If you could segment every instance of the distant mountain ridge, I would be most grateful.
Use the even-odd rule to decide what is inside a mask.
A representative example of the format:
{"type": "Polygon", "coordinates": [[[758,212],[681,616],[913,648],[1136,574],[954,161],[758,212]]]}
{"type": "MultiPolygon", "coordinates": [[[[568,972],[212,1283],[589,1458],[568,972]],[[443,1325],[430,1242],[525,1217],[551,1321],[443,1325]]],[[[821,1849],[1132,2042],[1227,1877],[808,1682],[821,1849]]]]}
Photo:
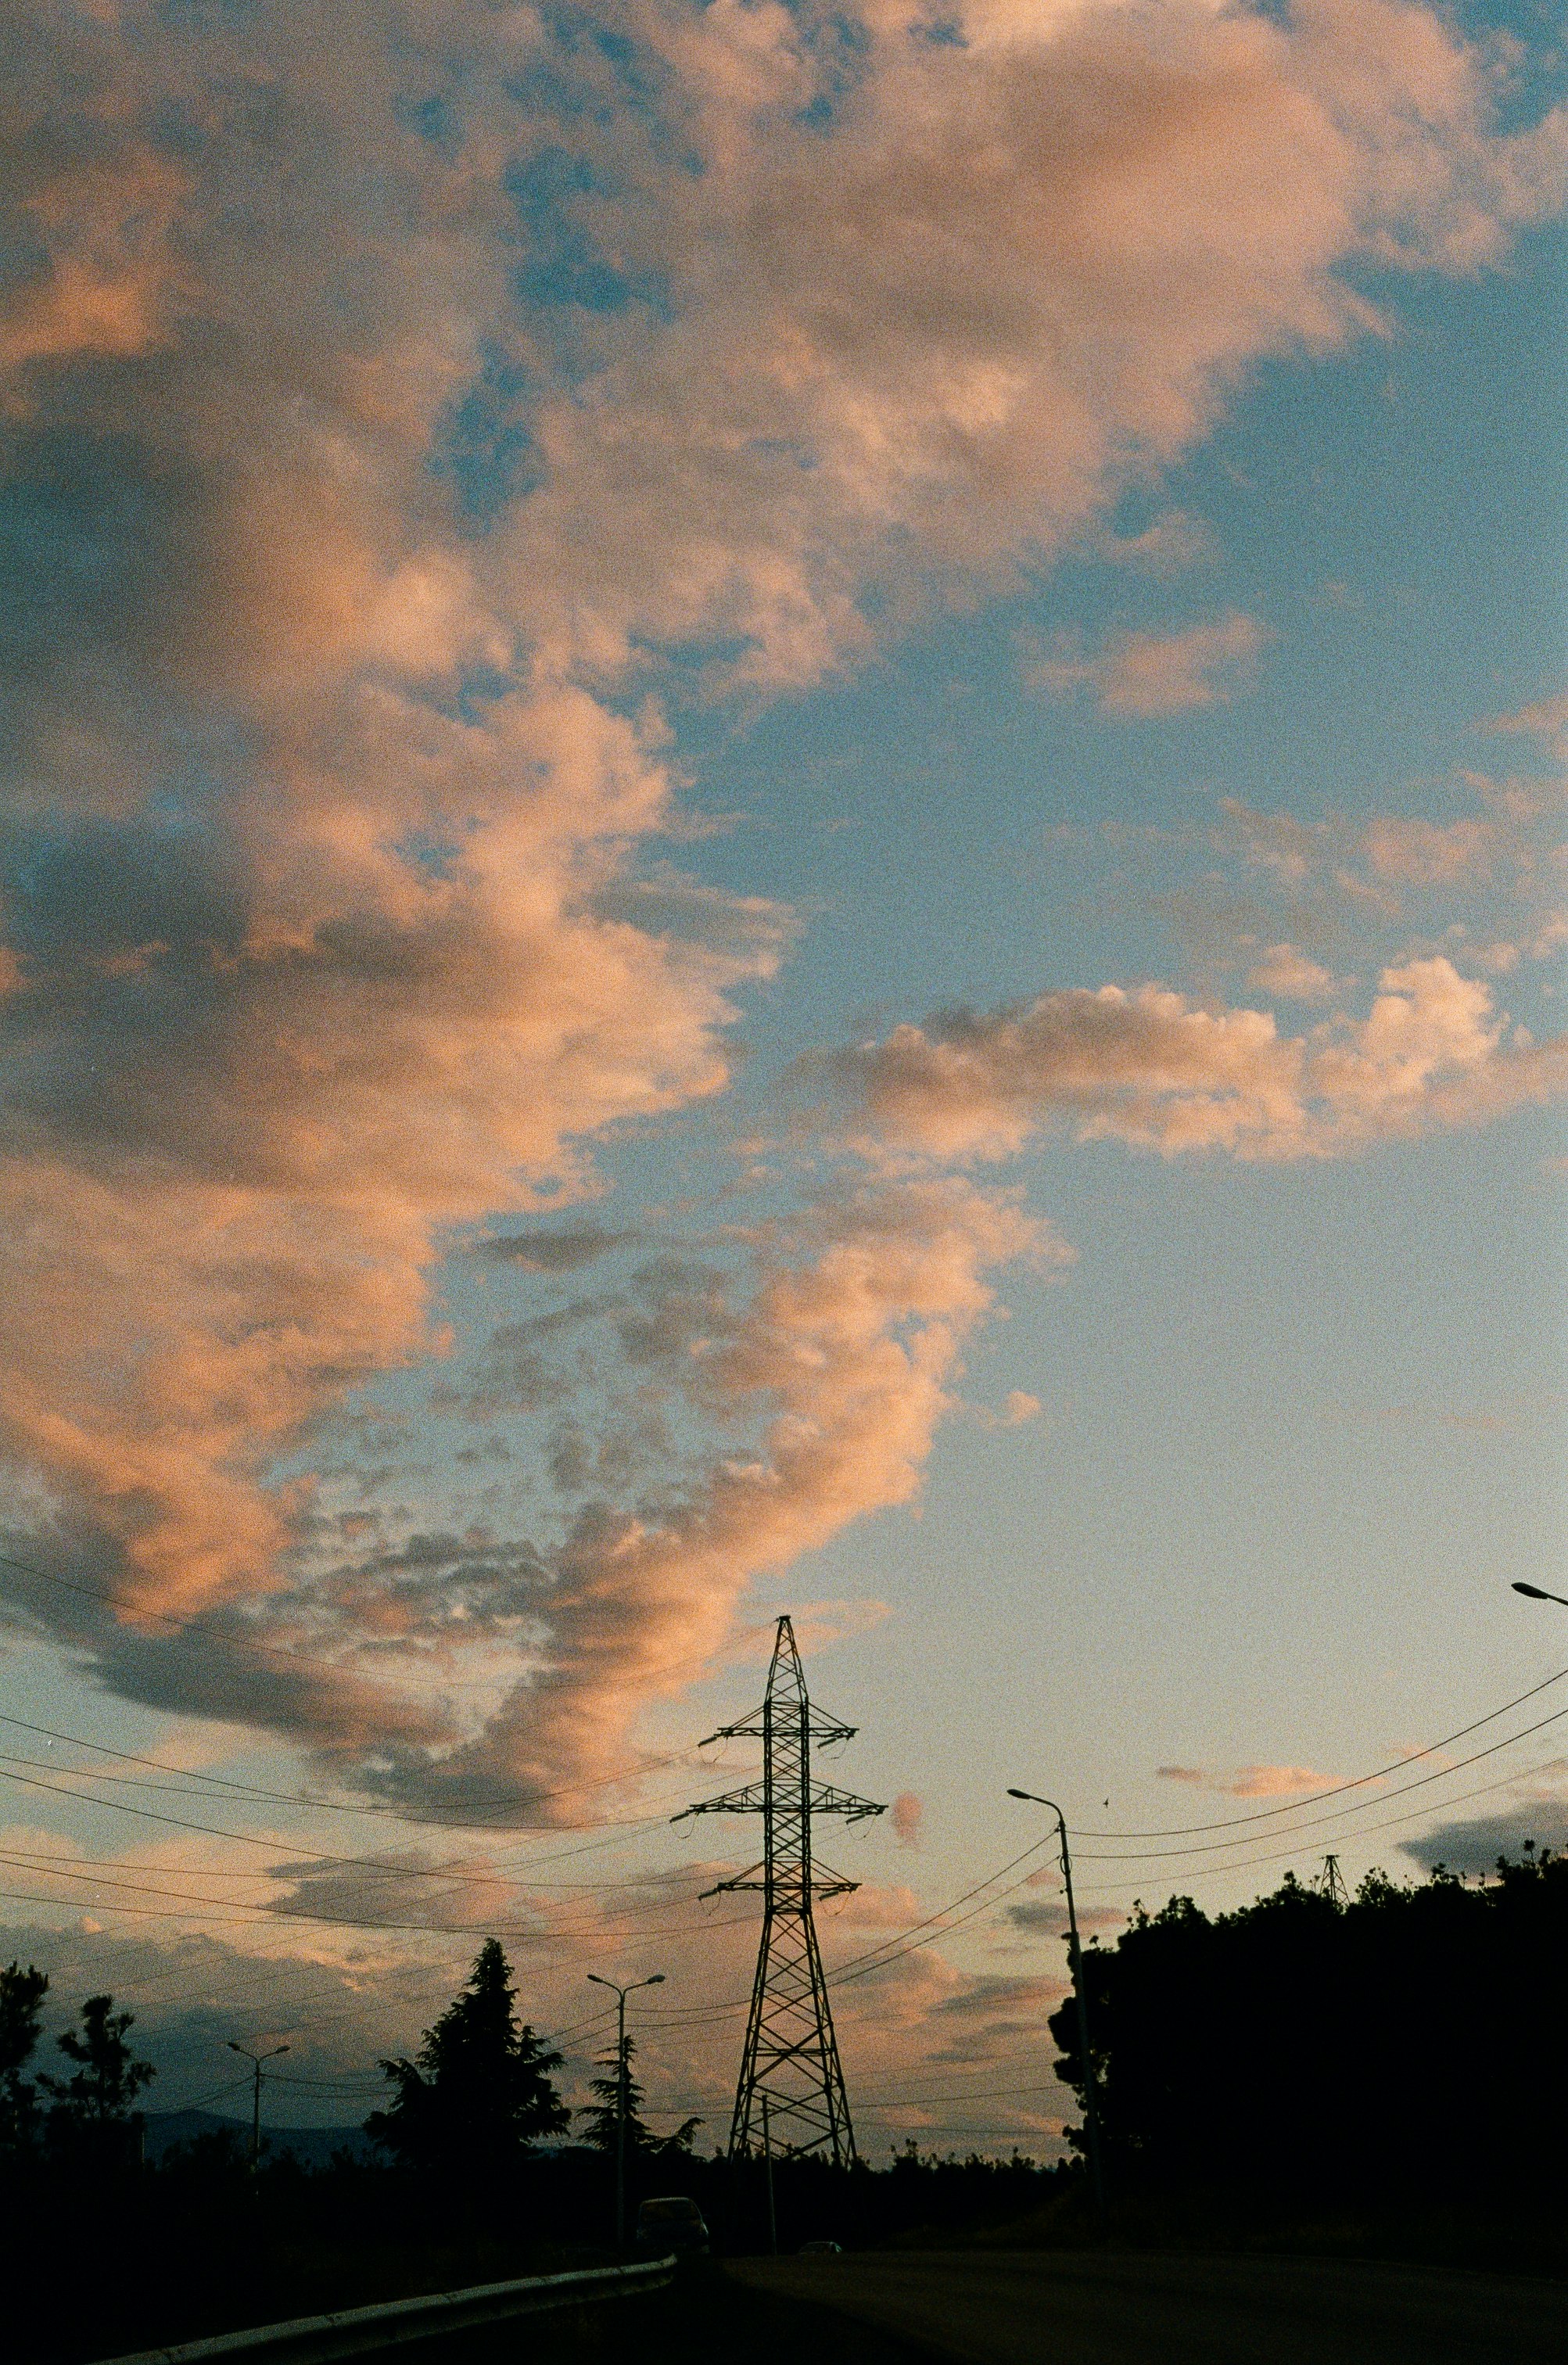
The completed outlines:
{"type": "MultiPolygon", "coordinates": [[[[335,2154],[346,2152],[360,2161],[382,2157],[359,2125],[290,2126],[263,2124],[263,2158],[275,2159],[289,2152],[308,2168],[328,2167],[335,2154]]],[[[204,2135],[225,2133],[248,2146],[251,2123],[202,2110],[182,2110],[146,2114],[144,2157],[156,2165],[174,2146],[204,2135]]]]}

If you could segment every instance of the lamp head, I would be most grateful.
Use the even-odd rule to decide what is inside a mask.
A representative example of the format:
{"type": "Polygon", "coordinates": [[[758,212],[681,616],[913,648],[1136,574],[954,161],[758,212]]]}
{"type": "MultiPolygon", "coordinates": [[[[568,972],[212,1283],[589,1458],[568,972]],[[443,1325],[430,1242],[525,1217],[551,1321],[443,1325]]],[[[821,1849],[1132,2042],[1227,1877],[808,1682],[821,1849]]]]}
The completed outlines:
{"type": "Polygon", "coordinates": [[[1532,1599],[1549,1600],[1554,1597],[1544,1590],[1531,1584],[1522,1581],[1515,1581],[1510,1587],[1517,1593],[1532,1599]]]}
{"type": "Polygon", "coordinates": [[[655,1974],[649,1977],[644,1984],[651,1986],[665,1983],[665,1974],[655,1974]]]}

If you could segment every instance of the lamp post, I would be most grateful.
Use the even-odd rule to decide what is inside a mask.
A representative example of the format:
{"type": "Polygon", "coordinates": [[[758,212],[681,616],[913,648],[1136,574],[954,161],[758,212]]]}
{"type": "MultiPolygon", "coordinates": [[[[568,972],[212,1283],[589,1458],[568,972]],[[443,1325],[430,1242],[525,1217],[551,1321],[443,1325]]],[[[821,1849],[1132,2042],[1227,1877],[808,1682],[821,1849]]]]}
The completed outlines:
{"type": "Polygon", "coordinates": [[[1080,2053],[1083,2069],[1086,2145],[1093,2203],[1097,2212],[1103,2214],[1105,2201],[1100,2127],[1095,2079],[1091,2046],[1082,1957],[1077,1924],[1067,1824],[1064,1813],[1054,1800],[1011,1787],[1007,1796],[1047,1807],[1057,1819],[1069,1924],[1070,1962],[1075,1999],[1080,2053]]]}
{"type": "Polygon", "coordinates": [[[625,2019],[627,1996],[639,1989],[663,1983],[666,1976],[659,1973],[624,1986],[596,1974],[587,1974],[589,1981],[610,1988],[618,1998],[616,2151],[616,2192],[615,2239],[618,2253],[625,2247],[625,2140],[628,2073],[625,2019]]]}
{"type": "Polygon", "coordinates": [[[1568,1608],[1568,1597],[1558,1596],[1527,1582],[1514,1581],[1511,1587],[1517,1593],[1531,1599],[1555,1602],[1568,1608]]]}
{"type": "Polygon", "coordinates": [[[771,2146],[769,2098],[765,2090],[760,2099],[763,2126],[766,2180],[770,2253],[776,2258],[778,2248],[773,2161],[771,2146]]]}
{"type": "Polygon", "coordinates": [[[259,2165],[261,2092],[263,2063],[288,2052],[290,2048],[286,2043],[259,2054],[232,2040],[227,2040],[229,2049],[234,2050],[253,2064],[252,2124],[249,2160],[250,2172],[254,2176],[259,2165]]]}

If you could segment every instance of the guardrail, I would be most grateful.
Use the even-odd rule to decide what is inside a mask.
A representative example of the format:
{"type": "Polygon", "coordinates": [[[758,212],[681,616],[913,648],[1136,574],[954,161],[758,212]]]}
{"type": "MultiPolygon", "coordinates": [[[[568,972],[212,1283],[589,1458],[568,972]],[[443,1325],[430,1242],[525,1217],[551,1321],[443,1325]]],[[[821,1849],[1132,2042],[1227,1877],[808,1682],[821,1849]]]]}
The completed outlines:
{"type": "Polygon", "coordinates": [[[334,2360],[443,2333],[459,2331],[529,2313],[638,2293],[661,2287],[673,2277],[677,2261],[671,2257],[638,2264],[577,2270],[420,2296],[236,2331],[105,2360],[103,2365],[206,2365],[231,2358],[243,2358],[260,2365],[331,2365],[334,2360]]]}

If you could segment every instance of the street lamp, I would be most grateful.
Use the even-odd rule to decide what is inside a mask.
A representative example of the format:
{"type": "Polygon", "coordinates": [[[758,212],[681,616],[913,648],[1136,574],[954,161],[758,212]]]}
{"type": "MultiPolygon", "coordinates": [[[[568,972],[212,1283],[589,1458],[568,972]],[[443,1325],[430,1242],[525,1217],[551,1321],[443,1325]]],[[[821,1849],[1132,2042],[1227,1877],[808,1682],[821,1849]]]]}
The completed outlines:
{"type": "Polygon", "coordinates": [[[1558,1596],[1524,1581],[1514,1581],[1511,1589],[1523,1596],[1532,1599],[1555,1602],[1568,1607],[1568,1597],[1558,1596]]]}
{"type": "Polygon", "coordinates": [[[619,2253],[625,2247],[625,2134],[628,2077],[625,2018],[627,1995],[640,1989],[664,1983],[665,1975],[659,1973],[624,1986],[596,1974],[587,1974],[588,1980],[613,1990],[618,1999],[616,2152],[616,2247],[619,2253]]]}
{"type": "Polygon", "coordinates": [[[234,2050],[253,2064],[253,2093],[252,2124],[249,2164],[251,2173],[255,2174],[259,2164],[261,2090],[263,2063],[288,2052],[290,2048],[286,2043],[258,2055],[233,2040],[227,2040],[229,2049],[234,2050]]]}
{"type": "Polygon", "coordinates": [[[1046,1806],[1057,1819],[1062,1872],[1065,1885],[1069,1926],[1070,1962],[1075,2000],[1080,2051],[1083,2067],[1086,2143],[1093,2202],[1097,2212],[1103,2214],[1105,2200],[1096,2086],[1091,2046],[1082,1958],[1077,1924],[1067,1824],[1062,1810],[1051,1799],[1011,1787],[1008,1797],[1046,1806]]]}

